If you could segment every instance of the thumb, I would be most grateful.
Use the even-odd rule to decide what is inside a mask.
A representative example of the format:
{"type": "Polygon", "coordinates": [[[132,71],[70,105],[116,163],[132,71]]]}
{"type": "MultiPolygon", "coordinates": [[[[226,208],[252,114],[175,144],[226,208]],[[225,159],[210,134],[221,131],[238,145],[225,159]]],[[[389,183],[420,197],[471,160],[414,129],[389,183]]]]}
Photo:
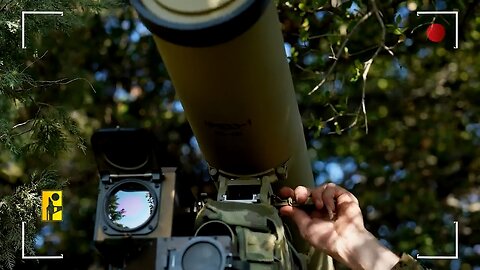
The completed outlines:
{"type": "Polygon", "coordinates": [[[299,228],[300,232],[304,233],[306,232],[308,227],[311,223],[312,219],[306,212],[298,208],[294,207],[292,207],[292,211],[290,212],[290,216],[299,228]]]}

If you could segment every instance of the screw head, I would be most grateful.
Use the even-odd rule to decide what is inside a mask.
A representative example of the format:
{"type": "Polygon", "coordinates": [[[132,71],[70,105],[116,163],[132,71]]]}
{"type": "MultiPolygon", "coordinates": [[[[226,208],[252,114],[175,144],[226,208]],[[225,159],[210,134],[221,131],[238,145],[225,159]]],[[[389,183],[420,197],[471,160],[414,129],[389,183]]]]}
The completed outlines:
{"type": "Polygon", "coordinates": [[[209,172],[210,175],[213,176],[217,174],[218,172],[218,170],[216,168],[210,167],[209,172]]]}

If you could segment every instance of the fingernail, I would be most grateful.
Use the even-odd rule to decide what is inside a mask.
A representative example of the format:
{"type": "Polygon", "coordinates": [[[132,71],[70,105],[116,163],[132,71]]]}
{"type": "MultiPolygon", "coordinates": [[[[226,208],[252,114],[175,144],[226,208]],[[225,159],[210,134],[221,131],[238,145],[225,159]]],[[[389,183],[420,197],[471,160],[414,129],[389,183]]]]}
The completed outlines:
{"type": "Polygon", "coordinates": [[[330,221],[331,220],[333,220],[334,216],[334,214],[330,207],[327,205],[326,206],[330,221]]]}

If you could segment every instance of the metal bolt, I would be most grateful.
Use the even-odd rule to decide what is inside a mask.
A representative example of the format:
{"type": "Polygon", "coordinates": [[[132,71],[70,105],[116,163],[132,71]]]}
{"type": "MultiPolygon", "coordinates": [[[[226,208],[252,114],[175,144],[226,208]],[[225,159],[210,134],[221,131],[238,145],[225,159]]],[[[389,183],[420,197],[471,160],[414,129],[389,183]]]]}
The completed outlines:
{"type": "Polygon", "coordinates": [[[219,171],[215,168],[211,167],[209,169],[209,174],[212,176],[216,175],[218,172],[219,171]]]}

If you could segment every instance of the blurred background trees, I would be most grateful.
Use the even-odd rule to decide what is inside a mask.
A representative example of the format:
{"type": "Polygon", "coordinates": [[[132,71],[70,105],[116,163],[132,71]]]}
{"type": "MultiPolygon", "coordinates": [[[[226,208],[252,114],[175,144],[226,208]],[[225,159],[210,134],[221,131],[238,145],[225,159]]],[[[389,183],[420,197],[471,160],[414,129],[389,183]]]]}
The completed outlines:
{"type": "MultiPolygon", "coordinates": [[[[367,227],[387,246],[397,252],[426,255],[453,255],[455,250],[454,221],[459,223],[459,260],[424,261],[426,265],[441,269],[480,269],[480,90],[478,57],[480,34],[479,1],[287,1],[279,0],[278,9],[289,63],[294,80],[317,185],[329,180],[342,185],[354,193],[360,201],[367,227]],[[455,23],[453,15],[417,16],[419,10],[459,10],[459,48],[455,50],[455,23]],[[425,30],[433,22],[442,24],[446,30],[446,39],[437,44],[426,39],[425,30]]],[[[178,165],[181,185],[195,192],[202,189],[208,179],[206,167],[168,75],[149,33],[128,5],[106,1],[16,1],[0,0],[0,192],[0,267],[26,269],[101,269],[103,264],[92,243],[98,179],[95,161],[89,141],[94,130],[103,127],[144,127],[153,130],[165,147],[166,165],[178,165]],[[39,222],[39,190],[56,187],[64,189],[64,222],[46,225],[39,222]],[[62,261],[22,261],[20,254],[20,219],[29,223],[27,252],[45,255],[65,254],[62,261]],[[56,10],[65,12],[64,16],[32,16],[27,18],[27,49],[21,49],[21,10],[56,10]]]]}

